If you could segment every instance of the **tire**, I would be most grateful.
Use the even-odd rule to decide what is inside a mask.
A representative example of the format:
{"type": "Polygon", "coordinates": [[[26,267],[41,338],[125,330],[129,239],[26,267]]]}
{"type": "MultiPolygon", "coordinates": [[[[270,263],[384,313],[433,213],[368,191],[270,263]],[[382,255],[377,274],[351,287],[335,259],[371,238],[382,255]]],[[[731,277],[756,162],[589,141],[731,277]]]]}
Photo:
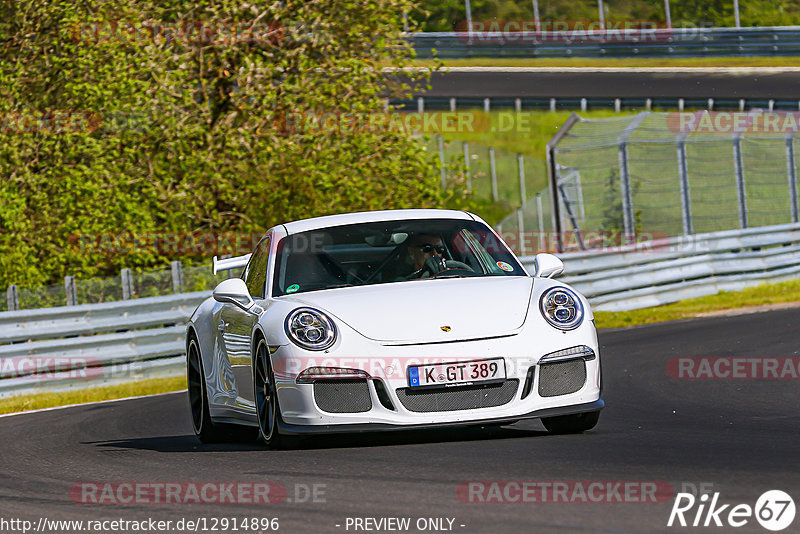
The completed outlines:
{"type": "Polygon", "coordinates": [[[279,449],[288,445],[285,437],[280,435],[278,424],[280,413],[276,391],[276,387],[268,348],[264,339],[260,339],[257,345],[254,360],[254,396],[258,421],[259,435],[261,441],[271,448],[279,449]]]}
{"type": "Polygon", "coordinates": [[[591,429],[595,427],[599,420],[600,410],[597,411],[568,415],[545,418],[541,419],[542,423],[549,432],[555,434],[567,434],[580,433],[591,429]]]}
{"type": "Polygon", "coordinates": [[[187,377],[188,393],[193,427],[195,434],[202,443],[217,443],[227,440],[223,428],[213,422],[210,416],[206,383],[199,349],[196,338],[191,336],[187,350],[187,377]]]}

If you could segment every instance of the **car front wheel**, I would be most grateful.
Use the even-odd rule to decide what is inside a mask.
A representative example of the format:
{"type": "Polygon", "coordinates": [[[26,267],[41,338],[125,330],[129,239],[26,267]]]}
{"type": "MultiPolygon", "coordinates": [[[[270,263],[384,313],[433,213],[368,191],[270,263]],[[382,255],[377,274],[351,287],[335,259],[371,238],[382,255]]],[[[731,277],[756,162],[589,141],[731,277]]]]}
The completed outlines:
{"type": "Polygon", "coordinates": [[[262,441],[272,448],[280,448],[283,444],[277,425],[278,413],[278,403],[274,378],[269,351],[265,340],[261,339],[257,346],[254,365],[254,383],[256,407],[260,437],[262,441]]]}
{"type": "Polygon", "coordinates": [[[545,427],[550,433],[559,434],[568,434],[584,432],[595,427],[599,419],[600,411],[594,411],[584,413],[542,418],[542,422],[545,427]]]}

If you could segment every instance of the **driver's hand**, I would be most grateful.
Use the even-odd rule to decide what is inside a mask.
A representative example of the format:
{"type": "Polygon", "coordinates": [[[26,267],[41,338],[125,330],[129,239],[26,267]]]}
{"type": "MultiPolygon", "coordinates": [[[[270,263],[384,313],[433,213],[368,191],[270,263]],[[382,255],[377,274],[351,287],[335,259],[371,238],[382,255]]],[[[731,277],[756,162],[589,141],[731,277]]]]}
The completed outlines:
{"type": "Polygon", "coordinates": [[[427,273],[429,277],[437,274],[447,269],[446,263],[444,258],[440,256],[432,256],[426,259],[423,269],[422,268],[423,276],[427,273]]]}

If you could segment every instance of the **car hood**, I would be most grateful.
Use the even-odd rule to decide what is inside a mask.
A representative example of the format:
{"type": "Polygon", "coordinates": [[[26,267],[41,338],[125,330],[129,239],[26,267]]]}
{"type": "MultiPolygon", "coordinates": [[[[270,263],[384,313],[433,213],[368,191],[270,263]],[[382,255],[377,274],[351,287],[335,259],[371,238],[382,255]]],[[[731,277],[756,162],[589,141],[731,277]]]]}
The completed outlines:
{"type": "Polygon", "coordinates": [[[526,318],[533,284],[533,277],[482,277],[480,278],[432,279],[318,291],[282,297],[286,300],[326,311],[364,336],[374,340],[396,344],[410,344],[455,341],[510,335],[519,330],[526,318]]]}

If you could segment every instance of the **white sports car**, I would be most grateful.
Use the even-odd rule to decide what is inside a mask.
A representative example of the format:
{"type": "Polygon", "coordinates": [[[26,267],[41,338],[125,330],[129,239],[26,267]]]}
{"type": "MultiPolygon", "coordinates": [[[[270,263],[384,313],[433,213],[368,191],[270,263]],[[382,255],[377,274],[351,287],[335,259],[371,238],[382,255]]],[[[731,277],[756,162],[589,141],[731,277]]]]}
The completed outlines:
{"type": "Polygon", "coordinates": [[[563,270],[562,261],[549,254],[537,254],[532,277],[490,226],[472,213],[444,210],[395,210],[327,216],[278,225],[267,232],[251,255],[214,261],[214,271],[244,267],[242,277],[224,280],[193,314],[187,328],[188,390],[195,433],[204,443],[225,439],[225,424],[257,426],[262,440],[272,446],[285,445],[286,437],[318,433],[399,430],[452,425],[500,425],[537,417],[551,433],[581,432],[595,427],[602,407],[600,359],[592,312],[585,298],[565,284],[549,279],[563,270]]]}

